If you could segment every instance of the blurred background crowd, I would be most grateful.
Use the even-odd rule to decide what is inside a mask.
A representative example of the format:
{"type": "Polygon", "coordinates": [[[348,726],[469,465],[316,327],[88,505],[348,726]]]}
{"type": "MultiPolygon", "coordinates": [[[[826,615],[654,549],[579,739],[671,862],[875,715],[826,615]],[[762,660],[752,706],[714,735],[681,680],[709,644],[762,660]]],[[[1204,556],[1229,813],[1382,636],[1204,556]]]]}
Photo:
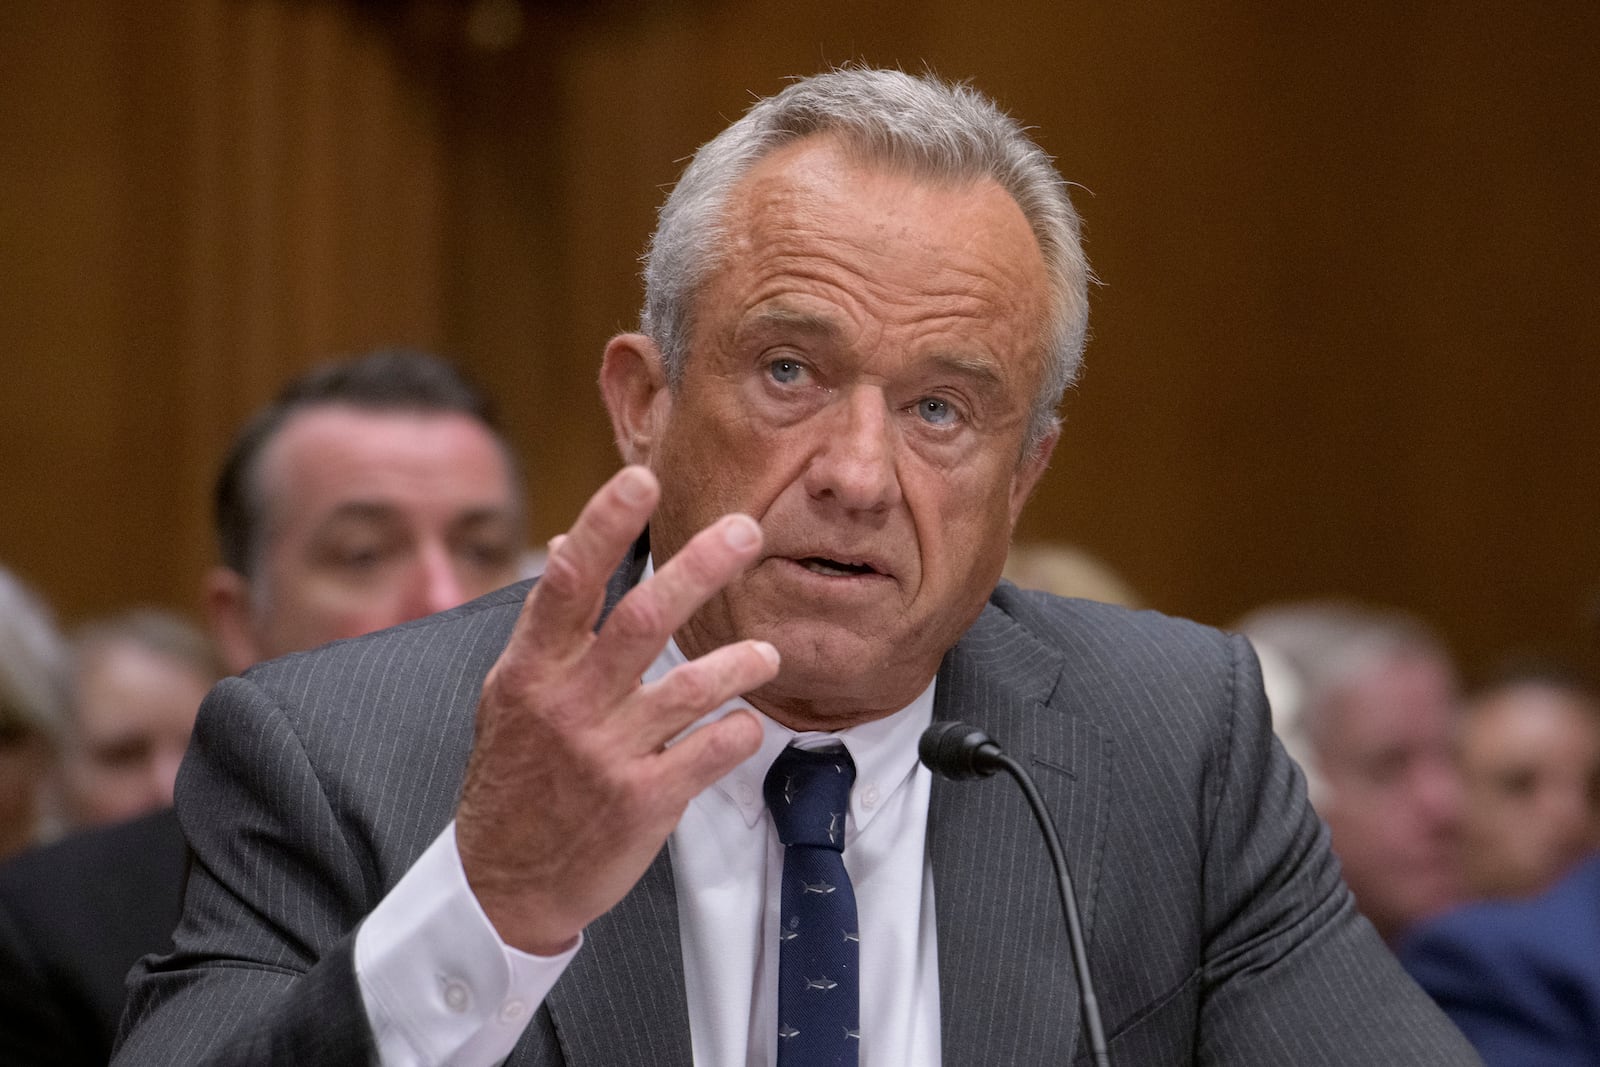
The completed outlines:
{"type": "MultiPolygon", "coordinates": [[[[1248,635],[1258,652],[1280,738],[1299,764],[1362,910],[1471,1035],[1480,992],[1451,984],[1475,967],[1436,918],[1483,915],[1509,931],[1522,919],[1474,902],[1534,902],[1592,866],[1600,840],[1600,417],[1600,322],[1592,295],[1600,243],[1600,143],[1593,133],[1600,13],[1592,4],[1103,5],[931,0],[916,5],[620,4],[605,0],[115,0],[97,5],[13,4],[0,46],[0,676],[0,944],[42,942],[63,903],[60,851],[86,830],[154,816],[159,835],[199,699],[216,680],[262,659],[434,612],[537,569],[537,545],[560,531],[616,462],[594,383],[603,340],[636,321],[636,260],[661,189],[691,149],[786,76],[856,59],[970,78],[1026,119],[1074,183],[1097,276],[1086,378],[1065,403],[1062,445],[1026,515],[1008,575],[1023,584],[1191,617],[1248,635]]],[[[83,1063],[103,1059],[118,991],[103,975],[81,1010],[19,1008],[40,986],[76,981],[42,955],[0,979],[0,1061],[16,1029],[87,1034],[83,1063]]],[[[122,852],[76,854],[129,891],[176,898],[172,861],[148,890],[122,852]]],[[[104,972],[159,946],[141,934],[111,953],[104,972]]],[[[1600,973],[1591,974],[1591,1027],[1600,1050],[1600,973]]]]}

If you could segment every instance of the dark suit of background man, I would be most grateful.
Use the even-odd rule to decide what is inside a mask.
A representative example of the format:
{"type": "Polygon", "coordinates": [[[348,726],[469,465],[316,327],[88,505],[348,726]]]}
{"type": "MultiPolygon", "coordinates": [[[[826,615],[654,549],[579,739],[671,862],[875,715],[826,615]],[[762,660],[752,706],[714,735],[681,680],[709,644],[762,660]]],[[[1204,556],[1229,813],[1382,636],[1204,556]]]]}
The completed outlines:
{"type": "Polygon", "coordinates": [[[796,82],[702,148],[665,205],[648,257],[643,328],[608,343],[600,382],[627,467],[602,488],[552,550],[543,579],[387,633],[262,666],[212,692],[179,783],[179,813],[197,857],[175,953],[135,980],[119,1063],[338,1062],[572,1064],[771,1064],[779,1056],[777,878],[783,859],[760,795],[768,765],[789,741],[841,740],[858,771],[844,822],[844,859],[859,907],[861,1064],[1068,1063],[1081,1045],[1076,986],[1045,854],[1026,807],[1005,782],[937,783],[915,762],[915,740],[930,717],[971,719],[1031,766],[1067,840],[1113,1060],[1123,1064],[1474,1064],[1471,1048],[1405,976],[1352,905],[1292,765],[1273,742],[1254,659],[1243,640],[1157,616],[997,586],[1011,531],[1057,440],[1056,406],[1083,346],[1087,273],[1064,183],[1038,148],[981,94],[894,72],[850,70],[796,82]]]}
{"type": "Polygon", "coordinates": [[[1400,951],[1405,966],[1471,1040],[1490,1067],[1600,1067],[1600,853],[1590,857],[1543,894],[1530,899],[1479,902],[1443,915],[1419,928],[1400,951]]]}
{"type": "MultiPolygon", "coordinates": [[[[318,368],[292,382],[241,431],[217,481],[216,520],[221,562],[206,579],[206,606],[213,632],[235,672],[263,659],[413,619],[463,602],[514,579],[523,545],[523,506],[515,462],[494,427],[484,398],[449,365],[418,352],[384,351],[318,368]]],[[[20,858],[0,870],[0,1064],[105,1064],[124,1001],[125,976],[140,955],[168,951],[180,908],[187,850],[171,809],[149,817],[82,834],[20,858]]]]}

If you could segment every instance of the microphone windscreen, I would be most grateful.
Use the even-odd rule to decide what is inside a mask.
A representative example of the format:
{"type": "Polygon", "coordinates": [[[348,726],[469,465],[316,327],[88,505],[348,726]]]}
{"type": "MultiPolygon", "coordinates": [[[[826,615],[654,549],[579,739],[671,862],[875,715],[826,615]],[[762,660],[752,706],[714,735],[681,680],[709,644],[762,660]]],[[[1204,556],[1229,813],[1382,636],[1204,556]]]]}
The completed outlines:
{"type": "Polygon", "coordinates": [[[939,721],[931,724],[922,734],[918,746],[919,759],[934,773],[957,780],[985,777],[995,772],[996,765],[986,757],[999,752],[999,747],[983,730],[970,724],[954,721],[939,721]]]}

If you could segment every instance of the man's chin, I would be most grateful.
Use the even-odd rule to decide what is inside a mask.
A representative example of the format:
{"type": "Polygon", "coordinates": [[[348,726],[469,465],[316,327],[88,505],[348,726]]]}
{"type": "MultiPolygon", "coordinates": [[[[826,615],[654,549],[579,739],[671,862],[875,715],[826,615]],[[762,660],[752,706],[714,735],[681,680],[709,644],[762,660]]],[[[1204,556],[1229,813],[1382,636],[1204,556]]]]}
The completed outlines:
{"type": "Polygon", "coordinates": [[[805,727],[809,729],[835,729],[887,715],[910,703],[931,682],[938,665],[937,659],[920,667],[903,653],[895,656],[893,643],[871,639],[843,627],[818,624],[812,626],[784,627],[751,635],[771,642],[779,651],[782,665],[777,679],[750,695],[752,702],[790,727],[784,713],[809,719],[843,720],[841,725],[805,727]]]}

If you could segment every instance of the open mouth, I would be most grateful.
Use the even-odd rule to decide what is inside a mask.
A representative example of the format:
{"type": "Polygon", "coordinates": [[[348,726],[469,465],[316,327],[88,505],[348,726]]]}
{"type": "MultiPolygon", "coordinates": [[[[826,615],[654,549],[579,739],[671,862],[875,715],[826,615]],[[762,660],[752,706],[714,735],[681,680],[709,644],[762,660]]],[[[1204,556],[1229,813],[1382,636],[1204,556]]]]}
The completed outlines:
{"type": "Polygon", "coordinates": [[[798,559],[797,562],[804,568],[817,574],[832,577],[842,577],[868,575],[874,575],[880,573],[869,564],[847,562],[821,557],[810,556],[798,559]]]}

